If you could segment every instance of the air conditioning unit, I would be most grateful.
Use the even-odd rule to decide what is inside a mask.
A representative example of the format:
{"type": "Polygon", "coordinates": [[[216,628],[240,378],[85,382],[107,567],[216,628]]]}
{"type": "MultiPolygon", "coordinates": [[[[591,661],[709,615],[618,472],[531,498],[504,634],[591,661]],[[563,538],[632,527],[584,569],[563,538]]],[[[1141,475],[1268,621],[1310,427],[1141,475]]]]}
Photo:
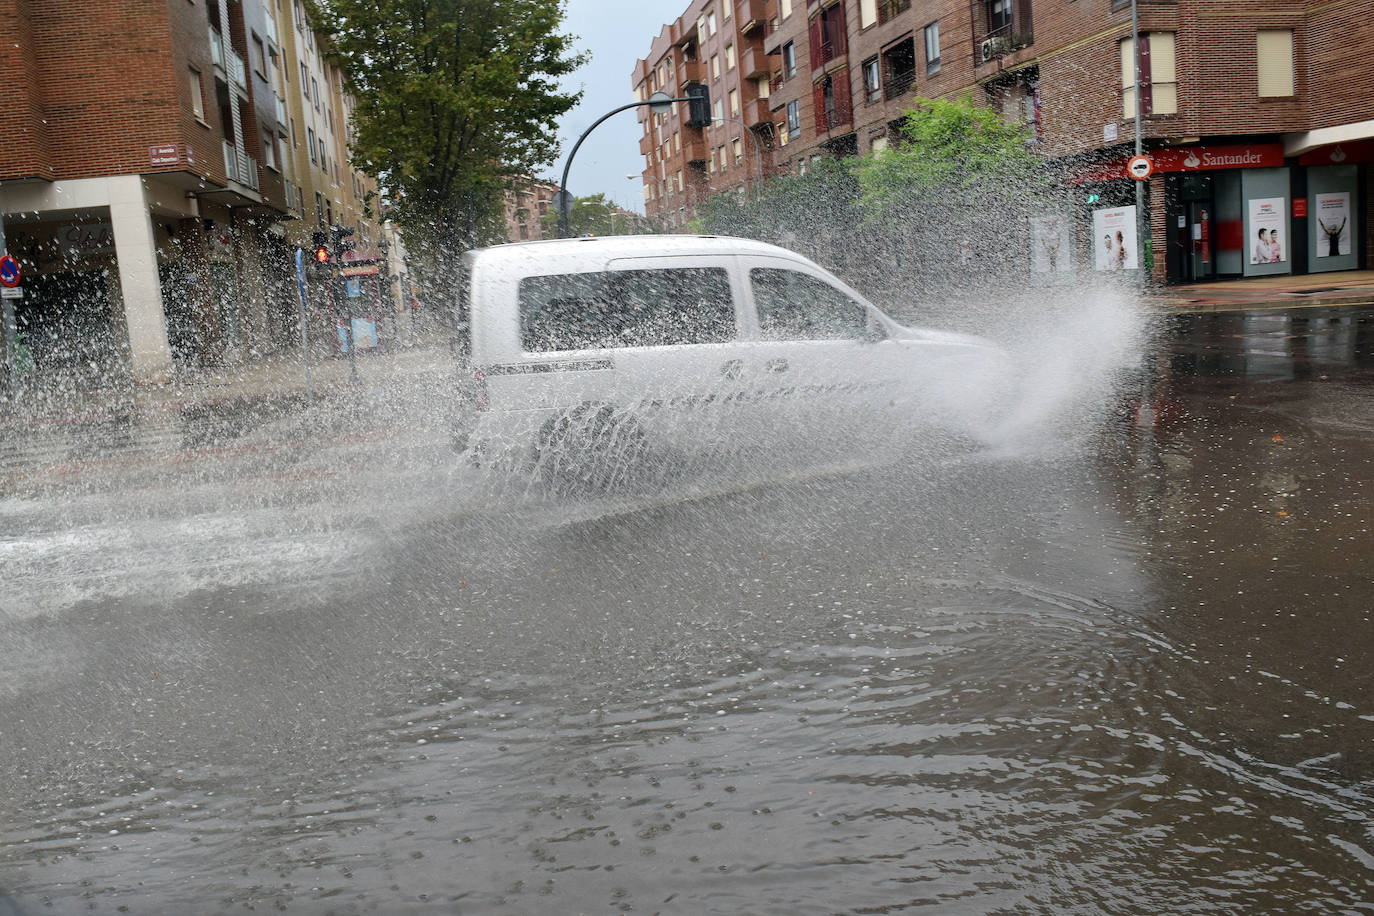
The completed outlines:
{"type": "Polygon", "coordinates": [[[1008,50],[1009,42],[1005,37],[999,36],[983,40],[979,46],[979,63],[986,63],[1002,55],[1008,50]]]}

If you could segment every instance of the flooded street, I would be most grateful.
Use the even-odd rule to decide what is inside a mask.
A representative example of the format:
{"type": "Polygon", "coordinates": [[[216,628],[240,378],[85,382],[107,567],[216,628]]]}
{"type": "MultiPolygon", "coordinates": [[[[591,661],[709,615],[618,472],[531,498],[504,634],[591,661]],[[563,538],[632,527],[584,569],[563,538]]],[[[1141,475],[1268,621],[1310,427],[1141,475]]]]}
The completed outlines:
{"type": "Polygon", "coordinates": [[[561,913],[1374,913],[1374,509],[1374,308],[1175,317],[1161,340],[1149,403],[1115,397],[1096,425],[1059,429],[1022,449],[920,448],[897,462],[849,457],[783,471],[760,466],[655,492],[555,502],[457,465],[437,402],[446,371],[343,402],[108,420],[51,428],[0,455],[0,656],[0,913],[561,913]]]}

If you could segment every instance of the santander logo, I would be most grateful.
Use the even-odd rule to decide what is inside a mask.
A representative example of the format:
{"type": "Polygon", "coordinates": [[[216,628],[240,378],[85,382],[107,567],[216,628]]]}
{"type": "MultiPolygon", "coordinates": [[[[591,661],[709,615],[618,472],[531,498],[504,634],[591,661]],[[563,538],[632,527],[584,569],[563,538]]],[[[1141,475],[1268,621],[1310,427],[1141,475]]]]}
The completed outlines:
{"type": "Polygon", "coordinates": [[[1330,161],[1337,163],[1344,161],[1347,158],[1346,155],[1339,145],[1335,146],[1335,147],[1330,155],[1330,161]]]}
{"type": "Polygon", "coordinates": [[[1196,168],[1201,164],[1201,160],[1197,156],[1195,152],[1190,151],[1188,155],[1184,160],[1183,165],[1188,168],[1196,168]]]}

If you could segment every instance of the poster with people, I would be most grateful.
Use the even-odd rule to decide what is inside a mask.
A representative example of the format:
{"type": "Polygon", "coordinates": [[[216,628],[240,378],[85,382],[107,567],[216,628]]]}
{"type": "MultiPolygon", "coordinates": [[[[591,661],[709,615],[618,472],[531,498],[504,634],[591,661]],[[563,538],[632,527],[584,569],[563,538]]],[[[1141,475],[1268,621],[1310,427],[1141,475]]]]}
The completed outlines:
{"type": "Polygon", "coordinates": [[[1035,273],[1073,273],[1072,221],[1064,215],[1049,215],[1030,218],[1031,270],[1035,273]]]}
{"type": "Polygon", "coordinates": [[[1350,196],[1348,192],[1319,194],[1315,195],[1315,216],[1317,224],[1317,246],[1316,254],[1317,258],[1342,256],[1351,254],[1350,208],[1350,196]]]}
{"type": "Polygon", "coordinates": [[[1279,263],[1288,260],[1288,241],[1285,236],[1286,197],[1254,199],[1249,200],[1250,232],[1248,242],[1251,264],[1279,263]]]}
{"type": "Polygon", "coordinates": [[[1135,206],[1095,210],[1093,214],[1093,244],[1095,251],[1095,269],[1109,271],[1139,268],[1135,206]]]}

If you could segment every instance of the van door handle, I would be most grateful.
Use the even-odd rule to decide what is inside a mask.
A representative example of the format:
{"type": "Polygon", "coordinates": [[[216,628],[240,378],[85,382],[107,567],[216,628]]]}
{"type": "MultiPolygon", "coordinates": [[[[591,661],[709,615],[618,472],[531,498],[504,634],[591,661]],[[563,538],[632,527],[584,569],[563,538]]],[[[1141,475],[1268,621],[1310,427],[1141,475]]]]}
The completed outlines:
{"type": "Polygon", "coordinates": [[[730,380],[737,380],[742,376],[743,368],[743,360],[739,359],[731,359],[722,364],[720,371],[723,377],[730,380]]]}
{"type": "Polygon", "coordinates": [[[784,358],[776,358],[767,361],[765,365],[767,371],[775,373],[786,372],[789,368],[788,360],[784,358]]]}

